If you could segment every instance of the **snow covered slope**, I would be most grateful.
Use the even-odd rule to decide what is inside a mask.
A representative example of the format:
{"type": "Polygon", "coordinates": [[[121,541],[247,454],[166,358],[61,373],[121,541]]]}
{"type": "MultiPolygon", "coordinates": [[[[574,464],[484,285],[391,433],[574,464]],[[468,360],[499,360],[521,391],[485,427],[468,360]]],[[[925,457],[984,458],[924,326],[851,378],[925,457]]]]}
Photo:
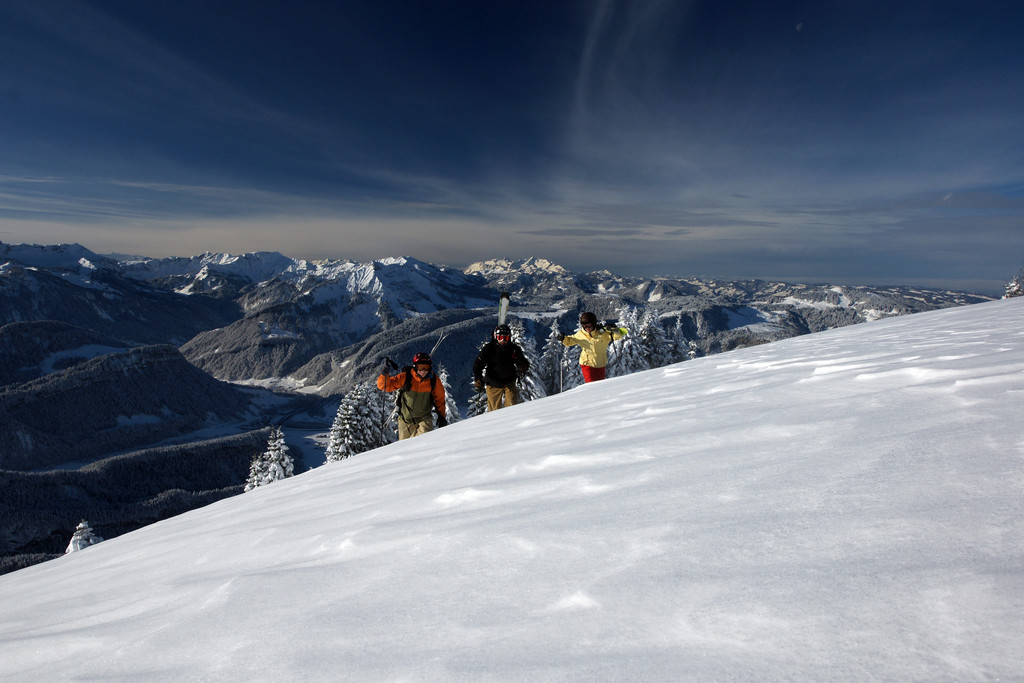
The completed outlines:
{"type": "Polygon", "coordinates": [[[1024,668],[1024,422],[1024,298],[888,319],[722,354],[591,385],[463,422],[172,518],[62,558],[0,577],[0,679],[282,680],[667,680],[1018,680],[1024,668]]]}

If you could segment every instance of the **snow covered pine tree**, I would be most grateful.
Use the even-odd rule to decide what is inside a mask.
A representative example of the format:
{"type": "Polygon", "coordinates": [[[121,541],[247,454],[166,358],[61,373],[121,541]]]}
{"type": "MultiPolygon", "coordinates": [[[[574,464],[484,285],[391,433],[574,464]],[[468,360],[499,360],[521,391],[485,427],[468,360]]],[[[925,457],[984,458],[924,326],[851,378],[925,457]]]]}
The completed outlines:
{"type": "Polygon", "coordinates": [[[537,352],[535,340],[527,334],[522,320],[518,318],[511,318],[508,323],[512,332],[512,341],[520,346],[529,364],[529,369],[524,377],[519,379],[519,402],[531,401],[548,395],[544,382],[541,377],[541,359],[537,352]]]}
{"type": "Polygon", "coordinates": [[[285,443],[283,432],[280,427],[274,427],[271,433],[266,451],[254,457],[244,491],[248,492],[256,488],[293,475],[294,471],[294,460],[288,453],[288,447],[285,443]]]}
{"type": "Polygon", "coordinates": [[[370,403],[373,393],[369,382],[356,385],[342,400],[330,432],[326,455],[326,462],[335,462],[372,449],[378,446],[378,420],[370,403]]]}
{"type": "Polygon", "coordinates": [[[563,388],[563,376],[562,361],[565,348],[561,342],[562,335],[560,331],[558,318],[551,322],[548,336],[544,344],[538,364],[539,375],[548,395],[558,394],[563,388]]]}
{"type": "Polygon", "coordinates": [[[446,414],[448,425],[452,424],[460,419],[460,412],[454,399],[449,377],[448,373],[444,366],[439,364],[437,375],[445,391],[446,401],[446,414]]]}
{"type": "Polygon", "coordinates": [[[76,529],[65,551],[65,554],[78,551],[100,542],[105,539],[95,534],[86,520],[81,520],[76,529]]]}
{"type": "Polygon", "coordinates": [[[1005,299],[1024,296],[1024,268],[1022,268],[1014,278],[1005,285],[1005,294],[1003,298],[1005,299]]]}

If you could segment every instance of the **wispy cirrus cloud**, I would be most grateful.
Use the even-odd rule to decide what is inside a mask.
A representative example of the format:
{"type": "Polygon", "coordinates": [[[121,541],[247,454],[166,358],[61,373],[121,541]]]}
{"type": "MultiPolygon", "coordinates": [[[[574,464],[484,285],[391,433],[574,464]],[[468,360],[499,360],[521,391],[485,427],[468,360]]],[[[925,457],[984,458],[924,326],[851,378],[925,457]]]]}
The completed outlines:
{"type": "Polygon", "coordinates": [[[256,5],[241,14],[214,3],[98,5],[74,0],[12,0],[0,6],[0,131],[16,131],[0,137],[0,232],[10,239],[37,239],[31,225],[64,226],[66,241],[89,242],[114,235],[204,251],[233,237],[240,252],[276,244],[283,229],[295,256],[352,249],[367,253],[414,245],[421,257],[455,265],[498,255],[549,257],[571,267],[715,273],[767,277],[853,277],[859,272],[928,274],[957,271],[957,259],[994,274],[1014,271],[1020,257],[992,245],[1018,237],[1024,191],[1021,70],[1024,9],[863,3],[851,6],[648,0],[406,7],[398,13],[374,4],[256,5]]]}

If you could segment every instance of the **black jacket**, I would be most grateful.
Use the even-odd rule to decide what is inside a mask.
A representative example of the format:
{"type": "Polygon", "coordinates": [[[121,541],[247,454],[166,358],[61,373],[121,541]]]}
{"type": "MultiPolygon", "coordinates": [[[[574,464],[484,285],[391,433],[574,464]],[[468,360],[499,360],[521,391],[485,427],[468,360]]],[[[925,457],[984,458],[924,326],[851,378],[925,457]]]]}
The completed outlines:
{"type": "Polygon", "coordinates": [[[492,340],[483,346],[473,365],[473,372],[475,380],[480,380],[493,387],[506,387],[514,384],[518,376],[526,373],[529,368],[529,364],[521,348],[513,342],[502,345],[492,340]]]}

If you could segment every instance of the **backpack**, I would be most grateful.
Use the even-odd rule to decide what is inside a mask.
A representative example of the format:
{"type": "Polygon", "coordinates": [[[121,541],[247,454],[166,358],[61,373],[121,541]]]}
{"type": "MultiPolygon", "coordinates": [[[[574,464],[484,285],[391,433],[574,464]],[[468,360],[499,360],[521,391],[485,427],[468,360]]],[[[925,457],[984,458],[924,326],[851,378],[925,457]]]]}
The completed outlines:
{"type": "MultiPolygon", "coordinates": [[[[411,389],[413,366],[407,365],[402,368],[402,371],[405,375],[405,381],[403,386],[396,393],[396,405],[401,415],[402,399],[405,392],[411,389]]],[[[437,376],[431,371],[430,381],[431,385],[431,395],[436,387],[437,376]]]]}

